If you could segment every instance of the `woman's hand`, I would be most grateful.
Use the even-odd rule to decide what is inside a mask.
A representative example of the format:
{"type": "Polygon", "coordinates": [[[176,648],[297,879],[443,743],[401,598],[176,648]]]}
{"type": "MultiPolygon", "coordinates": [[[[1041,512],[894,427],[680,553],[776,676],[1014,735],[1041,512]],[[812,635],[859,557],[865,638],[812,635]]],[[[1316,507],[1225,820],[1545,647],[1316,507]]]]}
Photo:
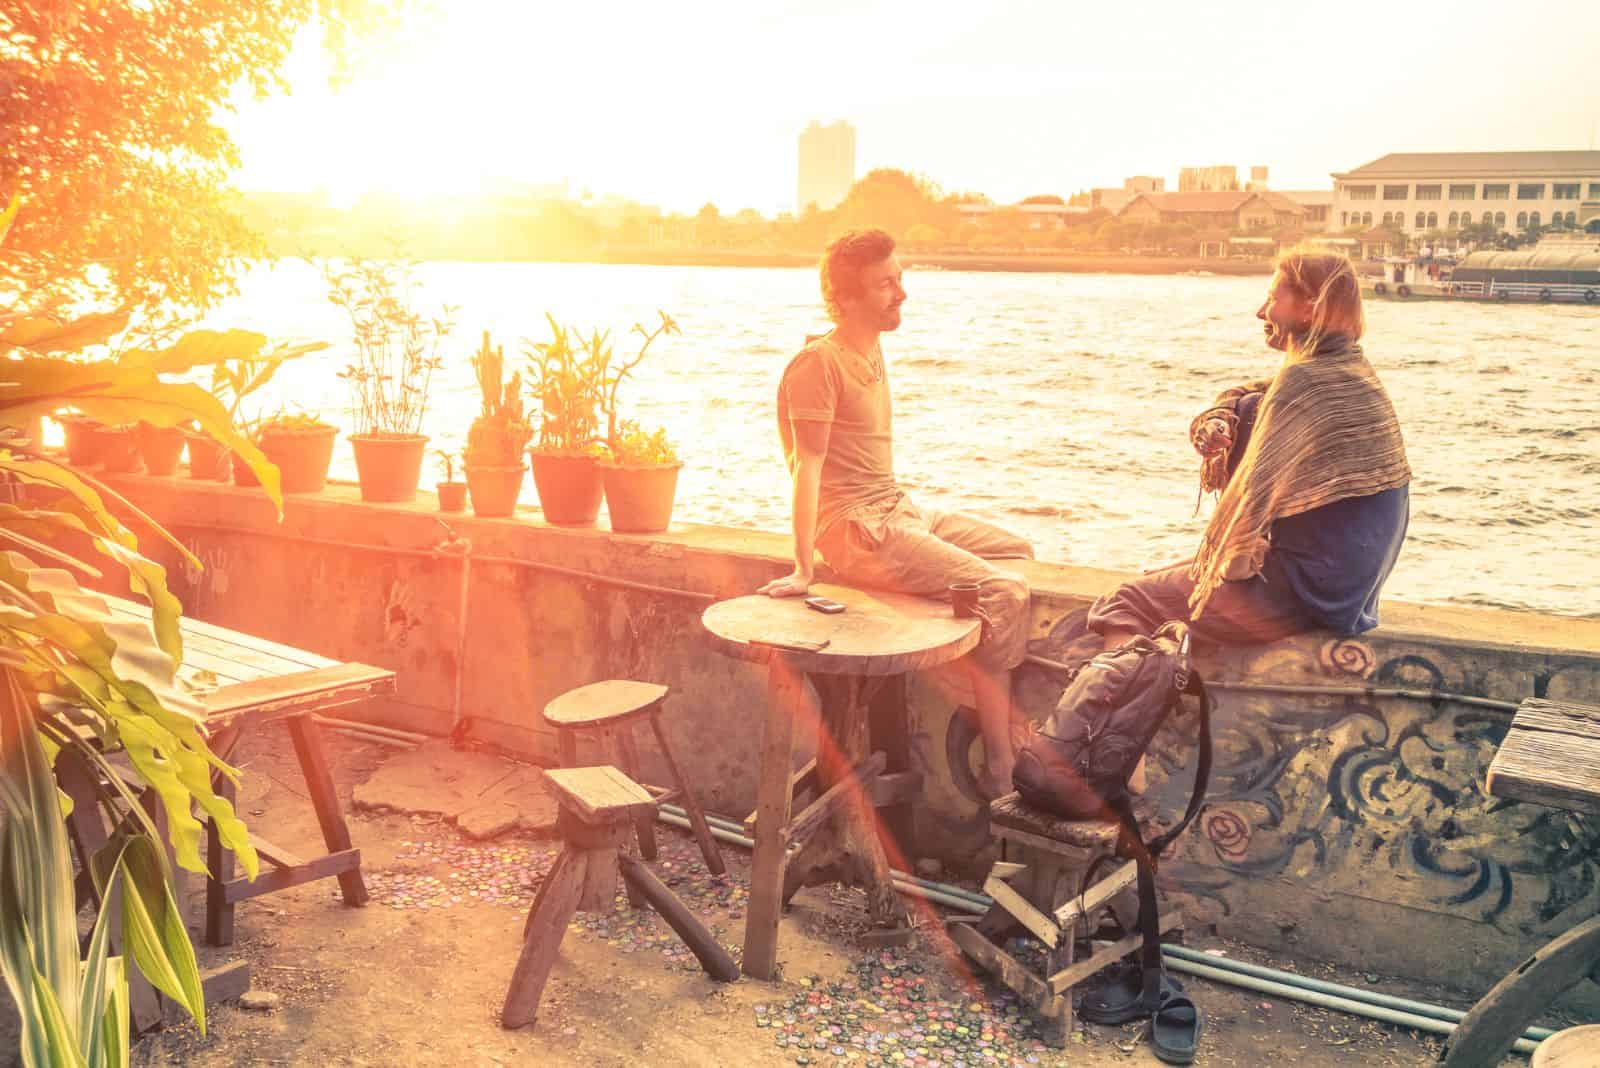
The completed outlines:
{"type": "Polygon", "coordinates": [[[1203,456],[1208,457],[1226,452],[1232,445],[1232,431],[1227,421],[1219,416],[1202,421],[1194,431],[1193,440],[1194,447],[1203,456]]]}
{"type": "Polygon", "coordinates": [[[777,598],[799,596],[807,593],[813,577],[811,573],[797,568],[787,576],[770,581],[759,588],[758,593],[777,598]]]}

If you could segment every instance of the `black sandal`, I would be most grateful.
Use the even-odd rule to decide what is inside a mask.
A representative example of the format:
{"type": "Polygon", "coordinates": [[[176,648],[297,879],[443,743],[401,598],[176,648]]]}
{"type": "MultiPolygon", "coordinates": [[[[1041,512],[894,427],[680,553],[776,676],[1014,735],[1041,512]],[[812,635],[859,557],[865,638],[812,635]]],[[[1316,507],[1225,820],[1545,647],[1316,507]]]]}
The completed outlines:
{"type": "MultiPolygon", "coordinates": [[[[1108,981],[1084,994],[1078,1014],[1087,1022],[1104,1025],[1117,1025],[1152,1016],[1153,1008],[1145,1002],[1141,968],[1134,964],[1128,963],[1108,968],[1108,981]]],[[[1163,1003],[1169,998],[1182,993],[1182,983],[1168,976],[1163,969],[1160,986],[1160,999],[1163,1003]]]]}
{"type": "Polygon", "coordinates": [[[1159,1059],[1168,1064],[1188,1065],[1194,1062],[1205,1016],[1188,995],[1176,993],[1170,997],[1164,997],[1160,1006],[1151,1016],[1150,1038],[1153,1051],[1159,1059]]]}

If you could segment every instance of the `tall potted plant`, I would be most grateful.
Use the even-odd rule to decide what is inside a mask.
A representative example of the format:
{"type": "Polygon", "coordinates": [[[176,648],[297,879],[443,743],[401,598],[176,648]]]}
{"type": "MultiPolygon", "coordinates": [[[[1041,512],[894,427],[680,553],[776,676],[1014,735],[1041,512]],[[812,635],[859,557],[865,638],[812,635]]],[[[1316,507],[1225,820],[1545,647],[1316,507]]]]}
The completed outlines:
{"type": "Polygon", "coordinates": [[[635,421],[618,418],[618,400],[622,382],[641,361],[659,336],[680,333],[677,324],[666,312],[658,311],[660,322],[652,331],[636,323],[633,330],[644,339],[636,356],[605,377],[601,406],[606,419],[607,458],[600,462],[610,525],[614,531],[630,533],[653,533],[665,530],[669,524],[681,462],[661,429],[646,433],[635,421]]]}
{"type": "MultiPolygon", "coordinates": [[[[253,427],[251,436],[266,457],[279,468],[282,493],[320,493],[325,487],[338,428],[312,415],[279,413],[263,420],[253,427]]],[[[234,455],[233,462],[234,482],[239,485],[259,485],[254,473],[234,455]]]]}
{"type": "Polygon", "coordinates": [[[354,432],[351,436],[363,501],[402,502],[415,499],[428,437],[421,433],[433,373],[441,366],[437,348],[453,327],[451,306],[444,307],[439,318],[425,319],[410,305],[414,283],[406,266],[398,263],[355,260],[346,266],[326,270],[330,301],[345,310],[351,324],[356,357],[340,374],[352,389],[354,432]]]}
{"type": "Polygon", "coordinates": [[[463,462],[474,514],[481,517],[505,517],[513,514],[526,468],[521,458],[534,432],[524,415],[520,375],[513,374],[509,382],[503,381],[504,360],[503,348],[491,346],[489,332],[485,331],[480,349],[472,361],[480,390],[482,410],[469,429],[463,462]]]}
{"type": "Polygon", "coordinates": [[[598,437],[599,418],[611,348],[608,334],[594,331],[587,340],[547,315],[553,334],[551,342],[534,345],[529,353],[533,374],[532,387],[540,403],[539,441],[530,456],[535,484],[546,520],[556,525],[586,525],[595,522],[603,496],[603,484],[596,458],[604,443],[598,437]]]}

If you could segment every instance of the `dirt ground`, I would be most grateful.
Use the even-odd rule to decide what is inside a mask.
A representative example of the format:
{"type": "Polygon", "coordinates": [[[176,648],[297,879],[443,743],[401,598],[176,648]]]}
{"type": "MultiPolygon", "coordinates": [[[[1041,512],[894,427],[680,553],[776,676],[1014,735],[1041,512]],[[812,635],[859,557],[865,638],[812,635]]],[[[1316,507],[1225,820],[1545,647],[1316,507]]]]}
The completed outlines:
{"type": "MultiPolygon", "coordinates": [[[[253,965],[253,988],[279,996],[275,1009],[250,1012],[232,1003],[211,1006],[205,1036],[189,1023],[149,1036],[134,1049],[138,1066],[486,1066],[533,1063],[552,1066],[693,1065],[1157,1065],[1138,1023],[1119,1028],[1079,1024],[1065,1051],[1046,1049],[1031,1034],[1030,1016],[994,986],[975,980],[934,921],[903,951],[861,950],[855,944],[864,898],[851,888],[814,888],[800,894],[781,927],[781,981],[719,984],[707,978],[653,912],[622,910],[608,918],[580,914],[565,938],[535,1025],[512,1033],[500,1028],[497,1014],[519,950],[521,927],[535,884],[557,852],[555,841],[524,836],[474,843],[439,818],[347,811],[374,901],[362,909],[345,908],[331,879],[240,904],[235,946],[202,952],[203,965],[241,957],[253,965]]],[[[1217,1066],[1422,1066],[1434,1062],[1437,1039],[1192,978],[1185,983],[1207,1016],[1198,1064],[1217,1066]]],[[[246,820],[283,847],[316,853],[321,840],[284,731],[271,730],[245,740],[235,757],[248,771],[239,806],[246,820]]],[[[706,874],[688,835],[663,827],[657,871],[733,950],[741,940],[749,853],[724,844],[731,876],[721,881],[706,874]]],[[[1191,934],[1188,944],[1355,985],[1375,980],[1385,992],[1467,1007],[1462,994],[1282,960],[1191,934]]],[[[345,798],[395,751],[328,734],[336,776],[345,798]]]]}

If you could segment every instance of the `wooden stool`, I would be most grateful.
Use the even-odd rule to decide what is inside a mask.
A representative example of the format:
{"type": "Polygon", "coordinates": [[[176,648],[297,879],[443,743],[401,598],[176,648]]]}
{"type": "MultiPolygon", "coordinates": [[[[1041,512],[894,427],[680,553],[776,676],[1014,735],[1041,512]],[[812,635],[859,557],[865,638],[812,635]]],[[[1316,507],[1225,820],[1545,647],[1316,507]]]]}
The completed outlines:
{"type": "MultiPolygon", "coordinates": [[[[990,826],[1002,844],[1002,860],[994,864],[983,890],[995,903],[978,922],[951,922],[949,932],[954,942],[1046,1019],[1045,1041],[1058,1047],[1064,1044],[1073,1025],[1072,987],[1142,947],[1143,941],[1136,929],[1137,898],[1130,894],[1138,873],[1134,862],[1101,865],[1107,873],[1080,894],[1083,877],[1099,858],[1115,856],[1119,824],[1109,821],[1075,821],[1058,818],[1026,805],[1016,792],[997,799],[990,805],[990,826]],[[1124,929],[1135,932],[1080,962],[1074,962],[1074,939],[1087,934],[1096,915],[1103,908],[1114,907],[1124,929]],[[1032,973],[997,945],[1019,929],[1039,939],[1048,950],[1045,973],[1032,973]]],[[[1162,914],[1157,925],[1162,933],[1182,925],[1179,912],[1162,914]]]]}
{"type": "MultiPolygon", "coordinates": [[[[608,680],[567,691],[550,702],[543,711],[544,721],[557,732],[558,754],[563,768],[577,765],[577,734],[586,730],[598,733],[607,752],[635,782],[639,777],[639,760],[631,729],[640,716],[648,719],[675,785],[672,789],[646,786],[658,804],[680,799],[709,871],[717,875],[725,874],[725,865],[700,806],[687,783],[659,721],[661,707],[670,692],[667,686],[626,680],[608,680]]],[[[635,821],[640,853],[646,861],[657,859],[654,809],[641,811],[635,821]]]]}
{"type": "Polygon", "coordinates": [[[707,973],[721,981],[733,981],[740,972],[732,959],[682,901],[640,861],[618,851],[638,814],[652,814],[655,804],[648,792],[613,766],[547,770],[546,776],[561,803],[557,826],[566,846],[541,886],[524,925],[524,943],[502,1009],[502,1026],[513,1029],[534,1022],[542,992],[562,939],[575,911],[612,913],[619,871],[630,892],[651,905],[694,953],[707,973]]]}

